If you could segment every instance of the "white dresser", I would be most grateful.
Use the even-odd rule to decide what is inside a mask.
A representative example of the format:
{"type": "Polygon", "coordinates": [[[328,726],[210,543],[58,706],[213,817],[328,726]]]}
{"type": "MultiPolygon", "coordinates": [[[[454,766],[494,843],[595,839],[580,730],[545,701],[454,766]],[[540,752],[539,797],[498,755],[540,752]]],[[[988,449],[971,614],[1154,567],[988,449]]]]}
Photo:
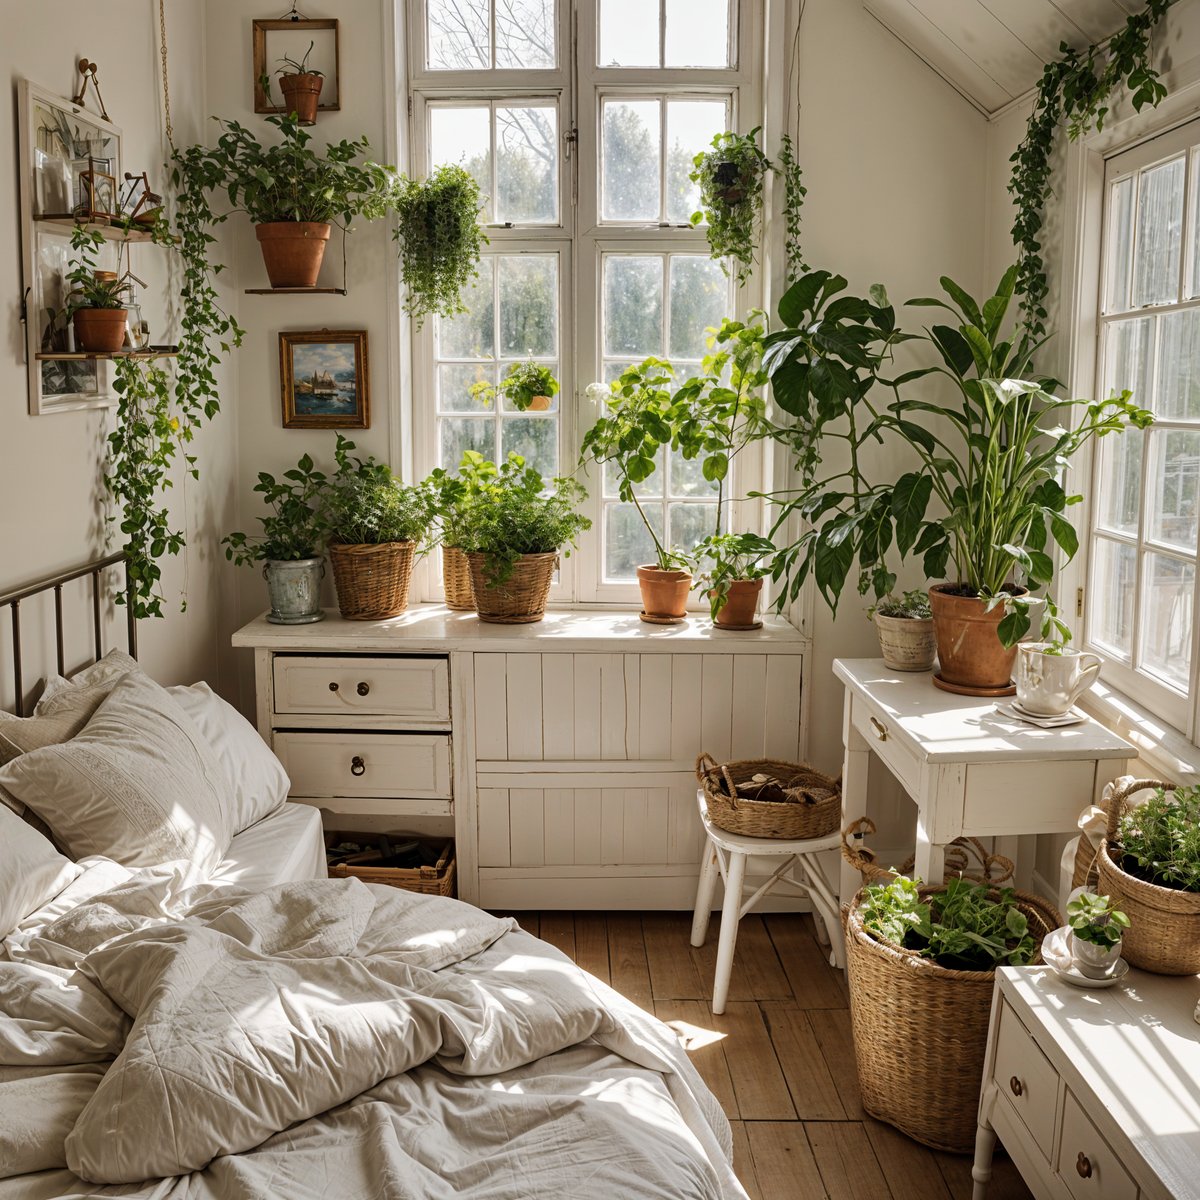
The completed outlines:
{"type": "Polygon", "coordinates": [[[1200,977],[1173,978],[1132,971],[1124,985],[1105,990],[1083,990],[1060,981],[1049,968],[1003,968],[998,973],[980,1107],[980,1128],[974,1170],[974,1200],[985,1200],[994,1142],[998,1136],[1038,1200],[1197,1200],[1200,1196],[1200,1027],[1192,1017],[1200,992],[1200,977]]]}

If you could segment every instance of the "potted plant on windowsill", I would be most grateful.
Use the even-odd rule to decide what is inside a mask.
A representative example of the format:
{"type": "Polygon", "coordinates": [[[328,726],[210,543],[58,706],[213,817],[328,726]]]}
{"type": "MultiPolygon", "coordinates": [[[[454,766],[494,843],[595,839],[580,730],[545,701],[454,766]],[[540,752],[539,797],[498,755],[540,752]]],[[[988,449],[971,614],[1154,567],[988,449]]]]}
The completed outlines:
{"type": "Polygon", "coordinates": [[[549,411],[553,404],[553,397],[560,391],[560,385],[548,366],[530,360],[525,362],[512,364],[498,386],[486,381],[477,382],[468,389],[471,396],[488,406],[498,397],[518,411],[549,411]]]}
{"type": "Polygon", "coordinates": [[[437,534],[441,549],[444,593],[446,606],[455,611],[475,611],[475,605],[470,563],[462,547],[468,536],[470,510],[497,480],[499,473],[496,464],[477,452],[465,451],[454,475],[439,467],[432,472],[428,481],[434,495],[437,518],[437,534]]]}
{"type": "Polygon", "coordinates": [[[1108,896],[1100,896],[1081,890],[1067,903],[1067,915],[1070,931],[1069,946],[1073,963],[1082,974],[1092,979],[1103,979],[1109,977],[1121,955],[1123,934],[1130,926],[1128,915],[1116,908],[1108,896]]]}
{"type": "MultiPolygon", "coordinates": [[[[316,43],[311,42],[302,59],[298,61],[288,56],[281,58],[276,72],[286,111],[296,117],[300,124],[310,126],[316,123],[319,100],[323,85],[323,72],[307,64],[316,43]]],[[[264,74],[260,81],[264,91],[269,97],[270,79],[264,74]]]]}
{"type": "Polygon", "coordinates": [[[125,339],[128,315],[126,302],[130,294],[130,282],[117,271],[96,270],[97,255],[105,240],[101,232],[78,224],[72,228],[71,242],[77,256],[67,278],[71,286],[67,301],[67,309],[73,325],[76,349],[89,353],[111,353],[121,350],[125,339]]]}
{"type": "Polygon", "coordinates": [[[762,622],[757,616],[757,608],[765,577],[771,574],[776,549],[769,539],[750,533],[715,534],[703,540],[695,549],[697,561],[708,565],[697,586],[707,591],[713,623],[718,628],[733,631],[746,631],[761,628],[762,622]]]}
{"type": "Polygon", "coordinates": [[[323,543],[327,532],[323,514],[323,499],[327,481],[325,474],[317,470],[310,455],[304,454],[295,467],[284,472],[281,480],[261,471],[254,492],[261,495],[272,511],[261,518],[262,534],[257,536],[235,531],[223,539],[226,558],[240,566],[262,563],[272,605],[266,620],[281,624],[304,624],[322,620],[326,616],[320,605],[320,587],[324,572],[323,543]]]}
{"type": "Polygon", "coordinates": [[[894,670],[918,672],[932,669],[936,654],[936,643],[928,593],[921,589],[905,591],[900,598],[888,595],[867,611],[875,626],[885,664],[894,670]]]}

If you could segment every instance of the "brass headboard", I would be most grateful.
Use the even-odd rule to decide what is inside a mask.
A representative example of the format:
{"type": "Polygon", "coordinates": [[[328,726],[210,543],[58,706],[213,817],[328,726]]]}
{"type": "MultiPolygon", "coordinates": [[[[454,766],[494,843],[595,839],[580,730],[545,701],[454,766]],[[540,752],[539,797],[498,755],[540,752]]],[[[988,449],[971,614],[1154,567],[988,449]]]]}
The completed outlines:
{"type": "Polygon", "coordinates": [[[137,633],[127,559],[123,550],[0,595],[0,609],[9,608],[11,616],[12,674],[15,707],[19,715],[25,715],[21,627],[21,603],[48,591],[54,591],[54,616],[57,668],[60,675],[65,673],[63,585],[90,575],[91,585],[93,641],[93,660],[99,660],[104,654],[102,623],[101,578],[103,572],[118,565],[124,567],[124,589],[126,597],[127,652],[137,658],[137,633]]]}

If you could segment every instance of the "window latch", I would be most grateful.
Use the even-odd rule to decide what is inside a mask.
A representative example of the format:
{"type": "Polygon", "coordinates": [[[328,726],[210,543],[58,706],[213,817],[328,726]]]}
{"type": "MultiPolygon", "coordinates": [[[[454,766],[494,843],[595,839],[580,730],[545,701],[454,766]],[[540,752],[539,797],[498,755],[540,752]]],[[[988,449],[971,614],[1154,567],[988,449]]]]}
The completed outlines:
{"type": "Polygon", "coordinates": [[[578,141],[578,131],[576,127],[572,127],[563,134],[564,150],[564,157],[569,160],[574,153],[574,149],[578,141]]]}

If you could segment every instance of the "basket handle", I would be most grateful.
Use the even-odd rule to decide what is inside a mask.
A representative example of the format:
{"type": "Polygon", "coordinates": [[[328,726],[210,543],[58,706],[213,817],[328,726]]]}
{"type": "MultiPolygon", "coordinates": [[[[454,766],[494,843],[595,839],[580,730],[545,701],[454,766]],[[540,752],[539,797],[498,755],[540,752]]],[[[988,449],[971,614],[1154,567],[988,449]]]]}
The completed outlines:
{"type": "Polygon", "coordinates": [[[720,769],[720,765],[708,752],[702,752],[698,757],[696,761],[695,770],[698,781],[703,784],[707,777],[720,769]]]}
{"type": "Polygon", "coordinates": [[[1106,832],[1106,839],[1111,845],[1115,840],[1119,823],[1127,802],[1137,792],[1147,788],[1157,788],[1166,791],[1174,791],[1178,785],[1164,781],[1143,779],[1130,782],[1127,786],[1114,792],[1109,803],[1108,822],[1106,832]]]}
{"type": "Polygon", "coordinates": [[[1015,864],[1005,856],[989,853],[977,837],[962,837],[945,848],[949,866],[953,863],[962,863],[956,868],[965,879],[976,879],[973,873],[967,870],[972,854],[978,860],[979,872],[978,881],[991,885],[998,885],[1012,879],[1015,869],[1015,864]]]}
{"type": "Polygon", "coordinates": [[[862,816],[846,825],[841,832],[841,849],[844,860],[853,868],[861,872],[875,867],[874,855],[862,844],[865,838],[874,834],[878,830],[875,824],[868,816],[862,816]],[[859,845],[852,845],[850,839],[856,839],[859,845]]]}

